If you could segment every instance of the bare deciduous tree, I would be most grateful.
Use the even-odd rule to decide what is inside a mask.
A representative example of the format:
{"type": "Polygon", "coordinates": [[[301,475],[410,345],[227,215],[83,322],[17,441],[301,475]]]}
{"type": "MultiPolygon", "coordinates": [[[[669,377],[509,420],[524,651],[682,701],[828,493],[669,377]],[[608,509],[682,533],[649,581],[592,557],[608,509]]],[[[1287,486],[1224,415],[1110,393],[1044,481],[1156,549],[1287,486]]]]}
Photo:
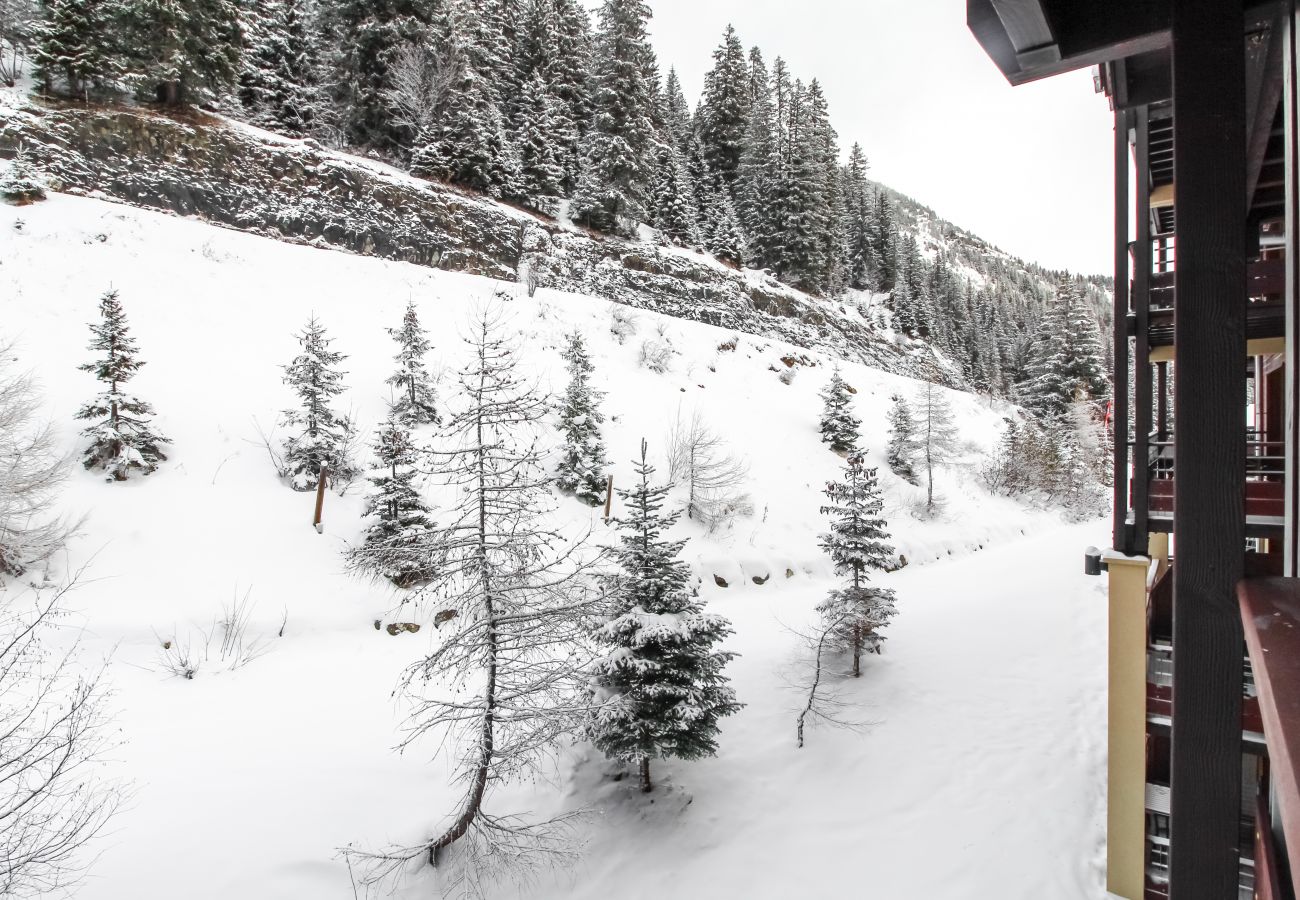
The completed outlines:
{"type": "Polygon", "coordinates": [[[697,408],[688,420],[683,420],[680,409],[666,437],[669,481],[687,486],[687,517],[702,522],[711,532],[730,523],[736,516],[752,514],[752,504],[748,495],[742,489],[748,477],[748,464],[729,453],[725,440],[709,427],[697,408]]]}
{"type": "Polygon", "coordinates": [[[437,123],[438,113],[447,98],[463,78],[467,61],[458,53],[439,53],[430,43],[430,37],[425,40],[403,44],[396,53],[388,69],[390,85],[386,96],[391,109],[394,124],[410,129],[415,134],[422,133],[437,123]]]}
{"type": "Polygon", "coordinates": [[[492,790],[505,783],[545,774],[551,751],[561,738],[576,731],[587,711],[585,623],[601,598],[591,577],[598,559],[579,542],[570,542],[544,524],[551,502],[536,438],[548,399],[515,374],[516,350],[504,336],[500,314],[490,310],[477,313],[469,339],[473,357],[458,376],[465,407],[447,424],[447,447],[433,450],[434,476],[443,479],[460,497],[428,539],[427,553],[442,561],[436,580],[422,591],[417,604],[432,604],[443,624],[439,647],[404,673],[400,688],[414,703],[403,746],[427,738],[458,747],[458,778],[465,791],[460,804],[436,835],[418,844],[369,853],[344,851],[365,862],[363,882],[372,886],[399,876],[414,861],[426,856],[437,867],[447,860],[441,886],[446,893],[480,896],[489,880],[504,874],[522,879],[544,864],[569,860],[577,853],[569,829],[574,813],[539,822],[489,811],[492,790]]]}
{"type": "Polygon", "coordinates": [[[797,747],[802,748],[805,743],[805,731],[809,725],[819,722],[838,728],[861,730],[867,724],[848,718],[845,714],[848,705],[841,697],[837,689],[836,676],[827,670],[826,657],[837,650],[838,637],[846,623],[846,615],[823,621],[814,633],[794,632],[806,646],[810,654],[806,674],[791,680],[790,685],[806,694],[806,699],[796,718],[796,731],[797,747]]]}
{"type": "Polygon", "coordinates": [[[39,419],[40,395],[30,375],[11,372],[12,346],[0,344],[0,574],[19,574],[29,566],[45,560],[59,548],[79,524],[57,517],[54,509],[57,492],[67,475],[67,459],[58,452],[55,435],[49,423],[39,419]]]}
{"type": "Polygon", "coordinates": [[[40,15],[35,0],[0,0],[0,83],[12,88],[22,73],[28,48],[33,39],[40,15]]]}
{"type": "Polygon", "coordinates": [[[62,651],[50,640],[62,616],[61,603],[76,583],[76,577],[61,587],[47,591],[0,592],[0,896],[21,898],[47,895],[73,886],[85,872],[87,845],[100,833],[123,799],[123,787],[102,774],[104,755],[113,746],[106,735],[104,669],[83,671],[76,641],[62,651]]]}

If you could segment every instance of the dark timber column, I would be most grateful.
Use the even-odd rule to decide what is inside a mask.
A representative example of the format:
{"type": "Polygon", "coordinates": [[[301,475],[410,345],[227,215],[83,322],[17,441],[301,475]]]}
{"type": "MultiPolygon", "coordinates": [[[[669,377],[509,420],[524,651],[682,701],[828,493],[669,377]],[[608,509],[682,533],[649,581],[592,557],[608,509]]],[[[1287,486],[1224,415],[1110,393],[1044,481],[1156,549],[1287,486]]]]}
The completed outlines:
{"type": "Polygon", "coordinates": [[[1134,396],[1133,505],[1135,516],[1133,554],[1144,555],[1148,552],[1150,493],[1150,436],[1152,425],[1152,373],[1150,361],[1150,327],[1151,281],[1153,265],[1150,198],[1151,182],[1149,167],[1150,151],[1148,106],[1136,109],[1135,150],[1137,160],[1136,209],[1136,235],[1133,268],[1133,298],[1136,322],[1134,369],[1134,396]]]}
{"type": "Polygon", "coordinates": [[[1283,25],[1283,108],[1285,159],[1285,235],[1286,275],[1285,302],[1285,492],[1284,575],[1296,578],[1300,568],[1297,562],[1297,516],[1300,512],[1300,419],[1297,415],[1297,405],[1300,401],[1300,315],[1300,236],[1297,232],[1300,210],[1300,186],[1297,169],[1300,164],[1297,127],[1300,122],[1300,100],[1297,96],[1297,67],[1295,37],[1295,2],[1289,2],[1284,6],[1283,25]]]}
{"type": "Polygon", "coordinates": [[[1129,358],[1128,319],[1129,307],[1128,222],[1128,182],[1129,166],[1128,143],[1128,115],[1123,111],[1116,111],[1115,116],[1114,179],[1115,253],[1113,346],[1114,367],[1112,421],[1114,451],[1113,456],[1113,549],[1126,555],[1133,550],[1128,545],[1126,522],[1129,508],[1129,389],[1128,380],[1129,358]]]}
{"type": "Polygon", "coordinates": [[[1246,192],[1245,67],[1243,0],[1177,0],[1172,5],[1176,238],[1175,540],[1174,673],[1172,731],[1171,900],[1230,900],[1237,897],[1243,635],[1234,594],[1243,567],[1244,539],[1245,208],[1240,199],[1246,192]]]}

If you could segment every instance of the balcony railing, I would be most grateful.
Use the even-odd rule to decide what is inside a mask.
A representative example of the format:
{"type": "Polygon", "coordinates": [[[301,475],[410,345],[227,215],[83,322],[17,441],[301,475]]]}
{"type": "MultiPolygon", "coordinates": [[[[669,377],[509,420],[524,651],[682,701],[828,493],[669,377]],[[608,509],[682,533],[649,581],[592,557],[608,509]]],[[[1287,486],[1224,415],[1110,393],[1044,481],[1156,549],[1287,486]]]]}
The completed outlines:
{"type": "MultiPolygon", "coordinates": [[[[1148,646],[1147,663],[1147,716],[1171,717],[1172,711],[1174,658],[1172,645],[1166,641],[1155,640],[1148,646]]],[[[1243,659],[1243,685],[1242,726],[1243,732],[1263,733],[1263,722],[1250,657],[1243,659]]]]}
{"type": "MultiPolygon", "coordinates": [[[[1285,509],[1284,489],[1285,469],[1284,442],[1261,439],[1252,433],[1246,441],[1246,464],[1243,476],[1245,487],[1245,514],[1257,525],[1281,524],[1285,509]]],[[[1174,509],[1175,482],[1177,471],[1173,440],[1158,440],[1155,434],[1148,443],[1149,452],[1148,509],[1152,515],[1170,517],[1174,509]]]]}
{"type": "MultiPolygon", "coordinates": [[[[1253,262],[1248,265],[1246,297],[1247,307],[1247,340],[1281,337],[1285,330],[1285,309],[1282,299],[1285,287],[1285,263],[1275,259],[1253,262]]],[[[1174,322],[1176,306],[1175,271],[1158,271],[1151,275],[1149,298],[1149,344],[1154,347],[1171,345],[1174,341],[1174,322]]],[[[1130,296],[1137,302],[1138,298],[1134,291],[1130,296]]]]}

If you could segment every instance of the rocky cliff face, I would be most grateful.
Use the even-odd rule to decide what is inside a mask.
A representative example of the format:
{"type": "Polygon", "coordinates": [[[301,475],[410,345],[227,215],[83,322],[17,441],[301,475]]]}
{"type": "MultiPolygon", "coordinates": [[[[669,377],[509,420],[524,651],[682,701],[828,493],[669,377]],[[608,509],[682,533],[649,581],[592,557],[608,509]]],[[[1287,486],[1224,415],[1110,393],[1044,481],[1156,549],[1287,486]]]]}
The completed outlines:
{"type": "Polygon", "coordinates": [[[96,193],[121,202],[184,215],[267,236],[516,282],[531,271],[543,286],[600,296],[617,302],[828,351],[904,375],[933,371],[933,356],[925,344],[892,339],[853,308],[803,295],[760,273],[734,271],[708,258],[645,243],[631,243],[559,227],[558,223],[440,184],[423,181],[382,165],[325,150],[311,141],[293,141],[199,114],[174,119],[143,110],[28,105],[0,108],[0,156],[11,156],[21,146],[57,190],[85,194],[96,193]]]}

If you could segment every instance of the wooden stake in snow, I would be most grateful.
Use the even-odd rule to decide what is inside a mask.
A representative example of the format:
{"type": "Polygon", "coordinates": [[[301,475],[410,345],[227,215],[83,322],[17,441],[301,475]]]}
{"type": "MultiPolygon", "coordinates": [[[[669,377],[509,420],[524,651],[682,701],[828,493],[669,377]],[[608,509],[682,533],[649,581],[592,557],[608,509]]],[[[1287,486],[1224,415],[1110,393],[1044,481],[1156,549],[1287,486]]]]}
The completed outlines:
{"type": "Polygon", "coordinates": [[[323,506],[327,481],[328,470],[326,466],[322,466],[319,477],[316,495],[316,499],[313,526],[320,534],[323,530],[322,525],[322,520],[323,506]]]}
{"type": "Polygon", "coordinates": [[[612,474],[607,477],[607,493],[604,510],[604,523],[607,525],[611,516],[613,485],[613,476],[612,474]]]}

